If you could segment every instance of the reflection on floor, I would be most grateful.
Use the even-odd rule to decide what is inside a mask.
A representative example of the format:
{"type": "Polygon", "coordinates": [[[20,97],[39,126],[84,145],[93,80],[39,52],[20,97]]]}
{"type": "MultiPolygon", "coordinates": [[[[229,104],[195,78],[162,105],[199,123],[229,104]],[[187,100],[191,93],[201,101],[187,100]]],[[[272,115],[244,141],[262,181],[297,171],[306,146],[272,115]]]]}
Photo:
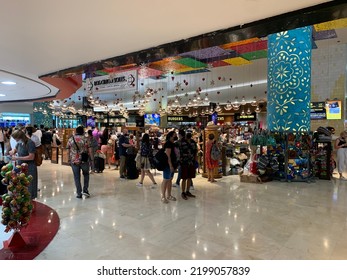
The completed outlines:
{"type": "MultiPolygon", "coordinates": [[[[41,190],[38,201],[48,205],[57,211],[61,222],[59,231],[52,241],[35,259],[90,259],[94,260],[111,259],[291,259],[347,259],[347,181],[335,180],[328,181],[318,180],[314,183],[284,183],[276,181],[262,184],[254,184],[240,183],[238,176],[229,176],[219,179],[217,183],[211,183],[199,176],[194,180],[195,190],[191,191],[198,197],[185,200],[181,199],[179,189],[174,188],[173,193],[177,198],[177,202],[161,203],[159,189],[151,189],[149,179],[145,177],[144,188],[135,187],[138,180],[120,180],[118,171],[108,168],[103,173],[90,175],[90,189],[91,197],[87,199],[76,199],[71,167],[45,162],[39,169],[39,182],[41,190]]],[[[159,185],[162,180],[159,173],[155,177],[159,185]]]]}
{"type": "Polygon", "coordinates": [[[49,243],[53,239],[59,228],[59,218],[56,212],[51,208],[39,202],[34,201],[34,210],[31,216],[29,225],[20,231],[20,237],[23,242],[24,246],[7,248],[9,246],[4,246],[3,241],[6,241],[8,245],[13,243],[7,242],[13,237],[14,231],[4,233],[4,226],[0,225],[0,260],[30,260],[36,257],[49,243]]]}

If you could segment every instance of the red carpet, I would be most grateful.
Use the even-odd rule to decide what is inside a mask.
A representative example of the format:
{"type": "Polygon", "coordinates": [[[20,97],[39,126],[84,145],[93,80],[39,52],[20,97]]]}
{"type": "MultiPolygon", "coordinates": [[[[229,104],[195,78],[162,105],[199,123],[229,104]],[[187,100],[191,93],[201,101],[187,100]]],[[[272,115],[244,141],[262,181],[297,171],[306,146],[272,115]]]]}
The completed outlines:
{"type": "MultiPolygon", "coordinates": [[[[53,239],[59,228],[60,222],[59,217],[55,210],[39,202],[33,201],[34,209],[28,226],[20,231],[20,234],[26,244],[18,248],[5,249],[3,241],[6,244],[13,234],[13,232],[5,233],[4,232],[5,227],[1,224],[0,229],[0,260],[33,260],[51,241],[53,239]]],[[[19,235],[19,239],[15,239],[18,243],[22,242],[19,235]]]]}

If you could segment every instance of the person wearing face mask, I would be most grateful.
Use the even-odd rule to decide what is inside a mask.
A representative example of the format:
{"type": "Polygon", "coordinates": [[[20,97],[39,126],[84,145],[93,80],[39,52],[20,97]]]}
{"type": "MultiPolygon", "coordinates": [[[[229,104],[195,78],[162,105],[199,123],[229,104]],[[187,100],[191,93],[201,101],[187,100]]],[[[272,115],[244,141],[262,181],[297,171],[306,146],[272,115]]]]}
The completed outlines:
{"type": "Polygon", "coordinates": [[[335,144],[334,146],[337,152],[337,166],[339,175],[341,180],[347,180],[343,175],[343,172],[346,171],[347,161],[347,132],[344,131],[340,133],[340,137],[336,139],[335,144]]]}
{"type": "Polygon", "coordinates": [[[35,143],[29,138],[27,136],[23,130],[19,129],[12,132],[12,136],[16,142],[15,148],[10,151],[10,155],[12,155],[12,160],[17,162],[18,166],[23,163],[28,163],[28,174],[33,176],[33,178],[28,187],[31,197],[31,199],[35,199],[37,197],[38,187],[38,178],[37,167],[34,161],[35,155],[35,143]]]}

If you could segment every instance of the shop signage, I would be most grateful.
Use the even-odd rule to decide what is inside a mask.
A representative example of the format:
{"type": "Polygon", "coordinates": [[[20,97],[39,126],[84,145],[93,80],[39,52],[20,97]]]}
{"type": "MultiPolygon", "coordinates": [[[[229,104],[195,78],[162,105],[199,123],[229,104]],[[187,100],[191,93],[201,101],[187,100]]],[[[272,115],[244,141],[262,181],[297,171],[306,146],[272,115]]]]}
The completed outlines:
{"type": "Polygon", "coordinates": [[[124,124],[126,125],[124,126],[129,127],[136,127],[136,123],[129,122],[124,124]]]}
{"type": "Polygon", "coordinates": [[[311,120],[326,119],[326,113],[325,102],[311,102],[310,115],[311,120]]]}
{"type": "Polygon", "coordinates": [[[256,113],[254,112],[250,114],[241,115],[240,113],[235,113],[234,117],[234,121],[256,121],[256,113]]]}
{"type": "Polygon", "coordinates": [[[195,118],[191,118],[188,116],[168,116],[167,119],[168,122],[192,122],[196,119],[195,118]]]}
{"type": "Polygon", "coordinates": [[[114,91],[118,91],[128,89],[132,89],[137,90],[137,83],[138,85],[137,76],[137,72],[138,71],[134,70],[132,71],[128,71],[114,74],[114,75],[101,76],[99,77],[93,78],[91,83],[89,83],[89,90],[91,90],[94,92],[110,90],[114,91]]]}

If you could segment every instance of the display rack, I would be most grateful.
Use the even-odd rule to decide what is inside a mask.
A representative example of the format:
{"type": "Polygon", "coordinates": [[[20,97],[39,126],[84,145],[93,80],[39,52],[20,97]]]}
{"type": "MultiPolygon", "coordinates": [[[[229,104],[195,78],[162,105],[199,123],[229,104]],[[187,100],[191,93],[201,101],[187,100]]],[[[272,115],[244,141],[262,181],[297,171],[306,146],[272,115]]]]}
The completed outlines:
{"type": "Polygon", "coordinates": [[[261,145],[257,145],[255,149],[257,150],[256,154],[257,168],[258,174],[266,180],[276,180],[292,182],[294,181],[299,182],[312,182],[314,177],[311,155],[312,147],[312,137],[310,133],[306,132],[267,132],[257,137],[265,137],[265,139],[261,139],[261,145]]]}
{"type": "Polygon", "coordinates": [[[314,142],[314,153],[315,157],[314,166],[314,170],[315,176],[319,178],[319,179],[330,180],[331,178],[332,172],[333,172],[331,163],[332,153],[332,145],[331,141],[325,140],[327,141],[316,139],[314,142]]]}

